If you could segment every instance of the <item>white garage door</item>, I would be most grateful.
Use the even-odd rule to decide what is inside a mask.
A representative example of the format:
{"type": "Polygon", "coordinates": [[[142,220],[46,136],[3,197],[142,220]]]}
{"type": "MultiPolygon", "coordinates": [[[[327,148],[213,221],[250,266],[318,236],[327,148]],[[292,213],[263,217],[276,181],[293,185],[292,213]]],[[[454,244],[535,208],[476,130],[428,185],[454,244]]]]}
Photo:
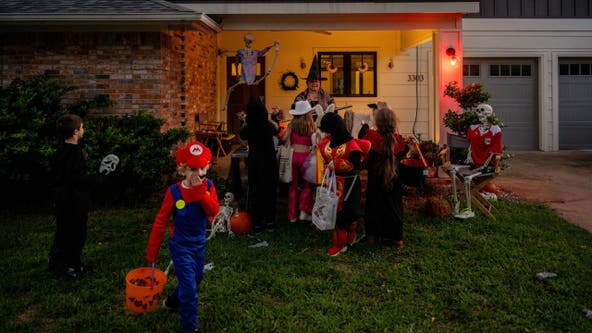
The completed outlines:
{"type": "Polygon", "coordinates": [[[463,73],[464,85],[475,82],[483,83],[485,91],[489,92],[492,96],[488,102],[493,108],[496,115],[505,124],[502,129],[503,137],[503,145],[514,151],[521,150],[538,150],[538,106],[537,85],[538,79],[536,59],[511,58],[464,58],[463,73]]]}
{"type": "Polygon", "coordinates": [[[559,59],[559,149],[592,149],[592,59],[588,58],[559,59]]]}

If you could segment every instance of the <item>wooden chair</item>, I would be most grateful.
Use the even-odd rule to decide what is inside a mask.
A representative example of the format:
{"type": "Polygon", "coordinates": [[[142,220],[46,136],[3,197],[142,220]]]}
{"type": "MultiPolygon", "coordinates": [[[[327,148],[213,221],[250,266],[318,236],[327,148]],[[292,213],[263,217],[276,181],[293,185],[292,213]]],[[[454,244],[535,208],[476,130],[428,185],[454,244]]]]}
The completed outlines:
{"type": "Polygon", "coordinates": [[[231,149],[232,143],[235,138],[236,138],[236,134],[232,133],[229,133],[225,122],[222,122],[221,127],[224,133],[220,138],[220,140],[224,149],[223,151],[224,155],[225,157],[231,149]]]}
{"type": "Polygon", "coordinates": [[[475,206],[487,217],[495,219],[493,213],[494,207],[492,203],[481,195],[481,190],[498,176],[500,172],[500,163],[501,155],[496,153],[490,153],[488,160],[483,166],[471,170],[470,167],[459,169],[457,176],[457,183],[465,184],[465,188],[464,191],[467,191],[467,183],[469,183],[470,200],[471,206],[467,203],[468,207],[475,206]],[[496,160],[495,167],[491,162],[492,158],[496,160]]]}
{"type": "Polygon", "coordinates": [[[453,210],[456,218],[469,218],[475,215],[471,209],[474,206],[486,216],[495,219],[493,212],[495,208],[492,203],[481,195],[481,190],[495,179],[499,175],[501,170],[500,166],[501,154],[491,152],[484,165],[477,168],[473,168],[469,165],[452,164],[450,158],[450,146],[446,146],[440,153],[443,161],[444,168],[452,179],[454,192],[453,205],[457,205],[453,210]],[[459,202],[459,196],[466,204],[467,208],[462,212],[458,212],[459,202]],[[461,195],[457,196],[458,191],[461,195]]]}
{"type": "Polygon", "coordinates": [[[214,142],[211,147],[211,148],[216,150],[216,158],[220,157],[221,152],[223,157],[228,155],[226,149],[229,149],[228,144],[237,136],[234,134],[228,133],[226,129],[226,122],[211,122],[197,123],[196,121],[196,127],[195,132],[196,139],[200,140],[207,146],[211,145],[211,140],[215,141],[214,142]]]}

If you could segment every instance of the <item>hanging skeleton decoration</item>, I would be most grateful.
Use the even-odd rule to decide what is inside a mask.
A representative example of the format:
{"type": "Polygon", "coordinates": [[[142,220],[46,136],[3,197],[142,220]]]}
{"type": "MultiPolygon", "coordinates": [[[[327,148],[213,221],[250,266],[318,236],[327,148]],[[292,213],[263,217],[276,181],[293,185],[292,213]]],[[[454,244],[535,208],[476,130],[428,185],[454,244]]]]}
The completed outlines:
{"type": "Polygon", "coordinates": [[[234,200],[234,195],[230,192],[226,192],[224,196],[224,204],[220,207],[219,212],[214,218],[211,223],[210,235],[207,238],[207,240],[211,239],[218,232],[228,232],[229,236],[233,235],[230,224],[230,219],[234,210],[230,205],[234,200]]]}
{"type": "Polygon", "coordinates": [[[257,85],[267,77],[271,72],[277,59],[279,52],[279,41],[274,41],[274,44],[267,47],[261,50],[255,50],[250,47],[255,38],[250,32],[244,35],[244,40],[246,47],[237,51],[235,65],[238,73],[239,65],[240,63],[241,67],[239,81],[233,85],[228,89],[224,109],[227,110],[227,108],[230,96],[235,87],[242,84],[253,85],[257,85]],[[274,57],[270,66],[262,77],[255,81],[256,76],[257,58],[266,54],[274,45],[275,51],[274,57]]]}

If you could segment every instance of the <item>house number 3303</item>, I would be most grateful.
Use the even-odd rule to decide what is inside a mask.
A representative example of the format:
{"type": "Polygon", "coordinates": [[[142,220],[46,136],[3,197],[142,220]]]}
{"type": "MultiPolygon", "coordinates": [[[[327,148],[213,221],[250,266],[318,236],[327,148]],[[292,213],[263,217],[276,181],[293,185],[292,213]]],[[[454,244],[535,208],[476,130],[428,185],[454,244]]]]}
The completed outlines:
{"type": "Polygon", "coordinates": [[[416,81],[420,82],[424,81],[424,75],[422,74],[418,74],[420,75],[414,74],[416,75],[408,75],[408,82],[412,82],[416,81]]]}

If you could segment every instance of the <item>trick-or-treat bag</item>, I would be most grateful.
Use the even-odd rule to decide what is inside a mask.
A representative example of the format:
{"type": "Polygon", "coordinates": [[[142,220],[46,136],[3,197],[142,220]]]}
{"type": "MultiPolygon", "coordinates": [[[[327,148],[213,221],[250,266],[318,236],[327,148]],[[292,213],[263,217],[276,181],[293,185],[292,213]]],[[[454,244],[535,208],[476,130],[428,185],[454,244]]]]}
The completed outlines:
{"type": "Polygon", "coordinates": [[[335,171],[328,168],[326,168],[321,184],[317,188],[315,201],[312,212],[312,223],[320,230],[330,230],[335,228],[337,209],[339,201],[339,197],[337,193],[335,171]]]}
{"type": "Polygon", "coordinates": [[[292,148],[289,140],[282,145],[278,147],[277,157],[279,170],[279,180],[284,183],[290,183],[292,180],[292,158],[293,148],[292,148]]]}

